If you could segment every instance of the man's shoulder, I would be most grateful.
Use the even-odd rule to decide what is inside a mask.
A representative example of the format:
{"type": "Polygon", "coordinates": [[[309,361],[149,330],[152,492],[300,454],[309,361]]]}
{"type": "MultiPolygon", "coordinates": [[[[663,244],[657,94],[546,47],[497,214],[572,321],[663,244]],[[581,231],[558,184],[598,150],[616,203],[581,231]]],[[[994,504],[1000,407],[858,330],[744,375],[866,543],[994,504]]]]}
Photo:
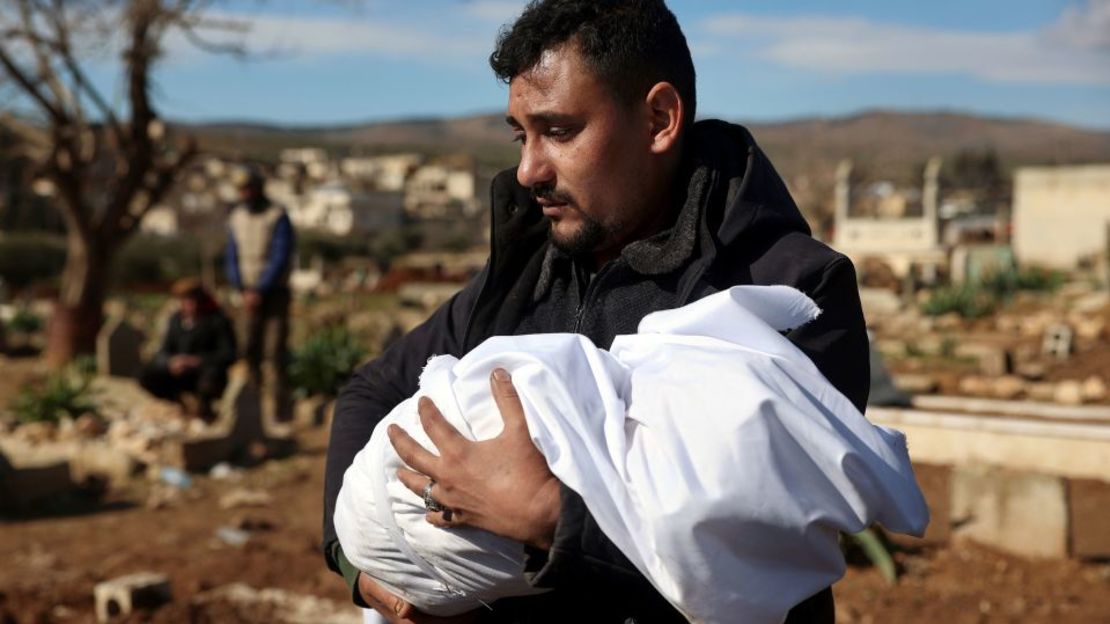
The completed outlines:
{"type": "MultiPolygon", "coordinates": [[[[764,239],[755,250],[748,250],[745,268],[749,271],[752,284],[783,284],[801,287],[820,279],[828,271],[841,264],[851,267],[852,263],[848,257],[806,233],[793,231],[764,239]]],[[[745,253],[745,250],[733,250],[737,253],[745,253]]]]}

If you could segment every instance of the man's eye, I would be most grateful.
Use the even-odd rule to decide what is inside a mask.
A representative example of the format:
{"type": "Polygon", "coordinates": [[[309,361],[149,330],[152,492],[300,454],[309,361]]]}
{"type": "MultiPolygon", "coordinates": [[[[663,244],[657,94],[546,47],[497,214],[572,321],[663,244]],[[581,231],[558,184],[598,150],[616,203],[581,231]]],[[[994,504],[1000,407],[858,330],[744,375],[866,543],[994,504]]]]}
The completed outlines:
{"type": "Polygon", "coordinates": [[[573,136],[573,129],[566,127],[552,127],[547,130],[546,134],[550,137],[556,140],[567,140],[573,136]]]}
{"type": "Polygon", "coordinates": [[[511,141],[514,142],[518,142],[522,144],[525,143],[526,136],[523,132],[519,132],[513,134],[511,141]]]}

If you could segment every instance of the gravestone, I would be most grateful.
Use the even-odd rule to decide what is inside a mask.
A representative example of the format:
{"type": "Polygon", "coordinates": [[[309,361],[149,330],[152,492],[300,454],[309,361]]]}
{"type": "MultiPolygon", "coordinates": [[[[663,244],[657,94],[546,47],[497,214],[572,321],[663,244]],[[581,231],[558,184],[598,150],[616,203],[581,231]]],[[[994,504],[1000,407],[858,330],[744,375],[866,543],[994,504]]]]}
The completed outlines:
{"type": "Polygon", "coordinates": [[[141,350],[146,336],[121,317],[110,320],[102,329],[97,338],[96,350],[97,370],[100,375],[133,378],[138,377],[142,369],[141,350]]]}
{"type": "Polygon", "coordinates": [[[1062,360],[1069,358],[1072,352],[1073,344],[1073,332],[1070,326],[1063,324],[1056,324],[1048,327],[1045,331],[1043,345],[1043,351],[1044,355],[1056,358],[1062,360]]]}

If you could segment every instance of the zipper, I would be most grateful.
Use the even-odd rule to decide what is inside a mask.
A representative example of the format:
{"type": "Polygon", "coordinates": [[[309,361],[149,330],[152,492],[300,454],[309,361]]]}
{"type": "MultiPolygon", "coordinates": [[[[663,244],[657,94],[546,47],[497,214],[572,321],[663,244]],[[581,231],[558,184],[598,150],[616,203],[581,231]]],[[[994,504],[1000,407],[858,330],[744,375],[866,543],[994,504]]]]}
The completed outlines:
{"type": "Polygon", "coordinates": [[[591,302],[591,296],[596,293],[598,289],[597,284],[608,272],[611,272],[611,267],[622,260],[618,257],[605,265],[600,269],[590,281],[576,310],[575,316],[575,320],[572,333],[580,334],[581,327],[584,315],[591,302]]]}

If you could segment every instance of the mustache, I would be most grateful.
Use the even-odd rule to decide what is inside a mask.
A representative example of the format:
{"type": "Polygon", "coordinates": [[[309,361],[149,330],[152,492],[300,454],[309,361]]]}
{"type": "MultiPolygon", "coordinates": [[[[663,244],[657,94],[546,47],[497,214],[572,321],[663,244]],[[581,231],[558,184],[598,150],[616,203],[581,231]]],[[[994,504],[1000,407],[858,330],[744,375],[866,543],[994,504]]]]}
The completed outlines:
{"type": "Polygon", "coordinates": [[[567,192],[557,190],[553,185],[539,185],[531,188],[530,193],[533,200],[544,200],[549,202],[558,203],[573,204],[575,199],[567,192]]]}

